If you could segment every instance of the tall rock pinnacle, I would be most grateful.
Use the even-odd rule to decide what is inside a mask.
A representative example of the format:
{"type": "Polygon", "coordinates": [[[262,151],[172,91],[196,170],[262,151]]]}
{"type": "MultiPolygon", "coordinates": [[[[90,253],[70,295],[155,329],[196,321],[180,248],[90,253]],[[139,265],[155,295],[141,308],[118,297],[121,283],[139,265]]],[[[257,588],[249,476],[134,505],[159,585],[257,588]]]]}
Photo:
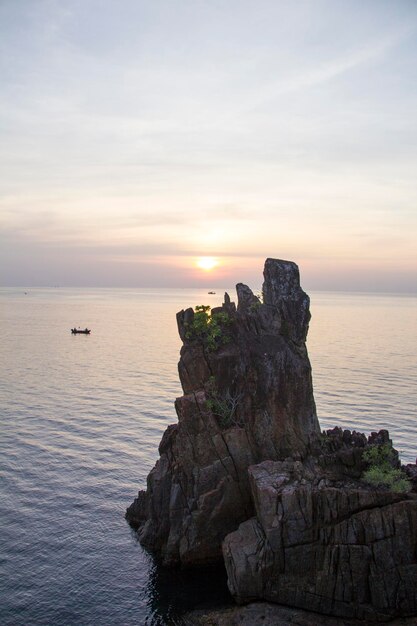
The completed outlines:
{"type": "Polygon", "coordinates": [[[160,554],[165,564],[194,565],[212,563],[221,559],[221,543],[225,536],[254,514],[247,469],[251,465],[267,460],[277,461],[285,458],[302,459],[307,455],[311,438],[320,432],[314,402],[310,364],[305,343],[310,318],[308,297],[300,287],[298,267],[292,262],[267,258],[264,271],[263,302],[245,285],[237,284],[238,303],[237,308],[226,293],[224,305],[209,311],[202,307],[195,311],[191,308],[177,314],[178,330],[183,343],[178,368],[184,395],[176,400],[178,423],[167,428],[159,447],[160,458],[148,477],[146,492],[142,490],[127,512],[127,519],[137,527],[141,543],[160,554]]]}

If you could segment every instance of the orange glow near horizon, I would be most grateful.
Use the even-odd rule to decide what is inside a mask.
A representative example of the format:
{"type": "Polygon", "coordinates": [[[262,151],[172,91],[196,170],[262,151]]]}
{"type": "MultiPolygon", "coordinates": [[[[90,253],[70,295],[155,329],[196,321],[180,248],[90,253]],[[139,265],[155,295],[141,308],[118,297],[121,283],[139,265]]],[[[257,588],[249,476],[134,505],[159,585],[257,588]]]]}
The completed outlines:
{"type": "Polygon", "coordinates": [[[207,272],[211,271],[212,270],[219,265],[219,263],[217,259],[213,257],[199,257],[196,263],[197,267],[207,272]]]}

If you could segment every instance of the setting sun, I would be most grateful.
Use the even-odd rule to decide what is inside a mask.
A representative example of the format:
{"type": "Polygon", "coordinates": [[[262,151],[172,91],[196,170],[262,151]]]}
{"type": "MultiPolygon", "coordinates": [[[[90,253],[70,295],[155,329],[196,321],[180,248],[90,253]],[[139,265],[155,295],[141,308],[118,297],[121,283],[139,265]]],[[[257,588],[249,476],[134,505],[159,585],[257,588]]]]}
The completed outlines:
{"type": "Polygon", "coordinates": [[[201,269],[205,270],[206,271],[210,271],[215,267],[218,265],[218,260],[213,257],[200,257],[197,261],[197,266],[201,269]]]}

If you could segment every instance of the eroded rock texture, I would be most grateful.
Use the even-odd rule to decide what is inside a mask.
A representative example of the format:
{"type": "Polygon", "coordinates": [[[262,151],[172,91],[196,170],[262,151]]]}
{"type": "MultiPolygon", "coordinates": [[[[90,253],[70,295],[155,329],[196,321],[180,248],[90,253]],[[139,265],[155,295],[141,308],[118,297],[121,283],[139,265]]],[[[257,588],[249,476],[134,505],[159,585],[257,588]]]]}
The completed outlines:
{"type": "Polygon", "coordinates": [[[230,591],[239,603],[262,599],[332,615],[383,622],[394,617],[415,615],[417,610],[417,500],[413,494],[399,494],[383,489],[372,489],[349,475],[360,474],[362,449],[370,443],[385,443],[388,434],[384,431],[367,441],[357,433],[329,431],[333,452],[303,461],[264,462],[248,469],[256,515],[226,537],[223,547],[230,591]],[[329,455],[333,458],[334,465],[328,463],[329,455]]]}
{"type": "Polygon", "coordinates": [[[289,456],[299,460],[306,456],[311,438],[319,433],[312,388],[311,371],[305,343],[310,318],[308,297],[300,287],[298,268],[293,262],[267,259],[264,273],[263,302],[245,285],[237,284],[238,305],[233,304],[226,293],[224,305],[213,310],[212,315],[217,317],[220,330],[214,349],[207,338],[193,331],[196,317],[192,308],[177,314],[179,333],[183,342],[179,366],[179,373],[184,393],[176,402],[178,424],[168,427],[159,446],[160,458],[148,477],[146,492],[141,492],[127,512],[127,519],[137,527],[141,543],[160,555],[165,564],[200,565],[221,559],[221,543],[225,536],[254,514],[247,468],[262,461],[283,459],[289,456]]]}

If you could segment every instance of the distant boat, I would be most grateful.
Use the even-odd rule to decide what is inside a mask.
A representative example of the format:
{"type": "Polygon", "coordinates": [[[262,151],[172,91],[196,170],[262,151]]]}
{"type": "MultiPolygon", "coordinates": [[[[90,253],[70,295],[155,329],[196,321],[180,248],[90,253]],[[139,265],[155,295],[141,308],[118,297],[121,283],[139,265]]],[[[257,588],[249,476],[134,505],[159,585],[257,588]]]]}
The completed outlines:
{"type": "Polygon", "coordinates": [[[72,334],[83,334],[87,335],[91,333],[91,330],[87,328],[83,329],[80,329],[72,328],[71,331],[72,334]]]}
{"type": "Polygon", "coordinates": [[[208,294],[216,294],[216,292],[214,291],[209,291],[208,294]]]}

